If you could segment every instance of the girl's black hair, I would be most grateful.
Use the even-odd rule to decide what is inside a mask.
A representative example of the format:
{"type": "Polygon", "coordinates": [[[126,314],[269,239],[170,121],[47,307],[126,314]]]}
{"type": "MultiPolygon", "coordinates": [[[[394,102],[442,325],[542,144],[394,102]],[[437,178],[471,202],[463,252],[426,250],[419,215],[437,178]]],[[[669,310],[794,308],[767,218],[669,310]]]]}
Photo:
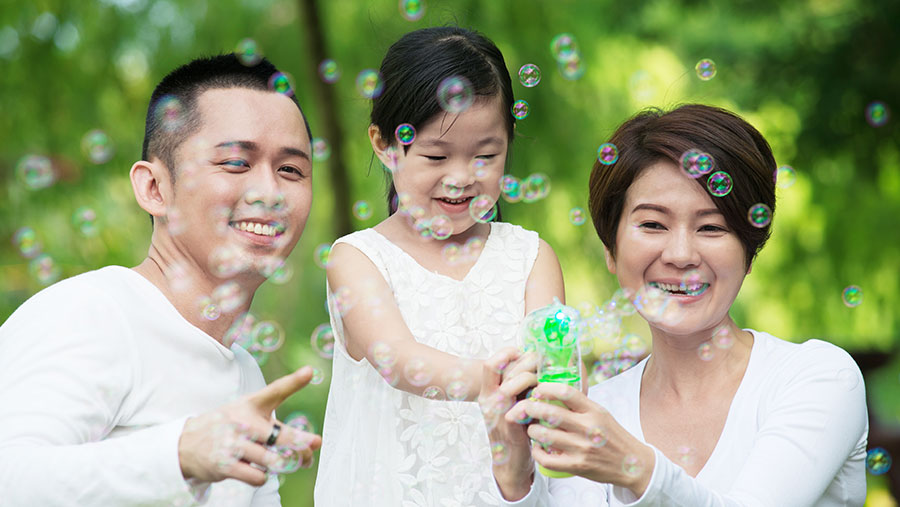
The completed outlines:
{"type": "MultiPolygon", "coordinates": [[[[417,130],[443,111],[437,99],[437,89],[443,80],[452,76],[462,76],[470,82],[477,100],[488,97],[500,96],[510,145],[514,136],[515,118],[510,111],[514,100],[511,79],[501,52],[491,40],[475,31],[453,26],[426,28],[407,33],[389,48],[382,62],[380,70],[383,86],[382,94],[373,100],[371,124],[377,126],[383,140],[390,145],[395,144],[394,131],[400,124],[409,123],[417,130]]],[[[396,212],[396,192],[392,179],[388,177],[389,188],[387,198],[389,214],[396,212]]],[[[500,220],[499,202],[495,220],[500,220]]]]}

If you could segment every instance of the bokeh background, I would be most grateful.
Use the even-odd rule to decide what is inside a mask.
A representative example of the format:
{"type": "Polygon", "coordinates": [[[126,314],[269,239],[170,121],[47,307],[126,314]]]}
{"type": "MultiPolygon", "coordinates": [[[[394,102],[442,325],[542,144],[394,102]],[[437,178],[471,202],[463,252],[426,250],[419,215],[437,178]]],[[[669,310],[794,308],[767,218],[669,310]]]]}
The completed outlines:
{"type": "MultiPolygon", "coordinates": [[[[737,322],[794,341],[826,339],[852,352],[866,373],[872,431],[869,444],[900,453],[900,366],[895,356],[900,335],[900,131],[895,114],[900,115],[900,2],[885,0],[737,0],[733,2],[640,0],[443,0],[402,1],[392,0],[107,0],[76,2],[57,0],[6,0],[0,14],[0,317],[4,321],[23,301],[52,281],[110,264],[135,265],[147,254],[150,223],[134,202],[127,174],[131,164],[140,157],[144,118],[151,89],[170,70],[196,56],[231,51],[247,37],[291,78],[316,136],[328,142],[331,155],[315,164],[314,205],[309,225],[288,263],[293,273],[279,284],[266,283],[253,300],[253,313],[285,327],[287,343],[262,362],[269,381],[306,363],[321,368],[325,382],[307,387],[278,411],[280,416],[302,410],[320,431],[331,365],[310,346],[311,331],[326,321],[324,271],[316,262],[315,248],[353,230],[373,226],[386,215],[382,169],[372,158],[366,135],[370,103],[356,90],[355,77],[364,69],[378,67],[386,48],[404,32],[425,26],[455,24],[483,31],[502,49],[511,75],[528,62],[540,66],[543,79],[531,89],[514,82],[515,94],[530,104],[529,116],[519,122],[508,173],[523,178],[535,172],[549,175],[551,192],[534,203],[503,203],[503,219],[538,231],[558,252],[565,275],[569,302],[603,304],[617,287],[602,263],[602,248],[590,224],[570,221],[572,208],[587,208],[586,182],[598,149],[619,123],[644,107],[700,102],[726,107],[745,117],[768,137],[779,164],[794,167],[794,183],[779,189],[773,236],[747,280],[732,313],[737,322]],[[565,74],[550,51],[550,41],[560,33],[570,33],[578,43],[581,72],[565,74]],[[333,84],[325,81],[316,69],[325,57],[335,61],[340,75],[333,84]],[[852,284],[862,289],[862,304],[845,306],[841,291],[852,284]],[[702,80],[694,69],[700,59],[714,60],[716,75],[702,80]],[[374,213],[365,220],[353,214],[356,201],[367,201],[374,213]]],[[[286,506],[311,506],[315,467],[285,477],[281,492],[286,506]]],[[[896,505],[890,492],[892,470],[882,476],[869,475],[869,506],[896,505]]],[[[635,321],[627,324],[645,338],[650,335],[635,321]]]]}

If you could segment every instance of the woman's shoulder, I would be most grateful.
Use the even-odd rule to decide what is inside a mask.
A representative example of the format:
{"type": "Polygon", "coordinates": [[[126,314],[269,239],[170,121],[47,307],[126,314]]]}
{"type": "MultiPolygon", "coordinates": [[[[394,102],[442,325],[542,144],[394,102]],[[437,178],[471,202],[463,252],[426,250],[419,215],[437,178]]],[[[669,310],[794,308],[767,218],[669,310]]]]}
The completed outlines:
{"type": "Polygon", "coordinates": [[[765,332],[748,329],[754,335],[754,339],[765,357],[767,364],[785,367],[797,367],[803,365],[818,365],[823,368],[846,367],[857,368],[855,361],[844,349],[832,343],[818,339],[810,339],[801,343],[796,343],[779,338],[765,332]]]}

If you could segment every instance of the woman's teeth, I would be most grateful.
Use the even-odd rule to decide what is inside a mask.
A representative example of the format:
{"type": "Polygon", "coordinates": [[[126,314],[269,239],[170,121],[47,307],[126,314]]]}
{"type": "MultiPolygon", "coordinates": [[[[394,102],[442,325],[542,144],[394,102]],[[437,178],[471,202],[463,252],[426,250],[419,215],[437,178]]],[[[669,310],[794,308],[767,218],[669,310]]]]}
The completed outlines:
{"type": "Polygon", "coordinates": [[[703,293],[708,289],[709,285],[708,283],[679,284],[675,284],[656,282],[650,282],[649,285],[656,287],[666,292],[671,294],[695,296],[703,293]]]}
{"type": "Polygon", "coordinates": [[[272,225],[241,221],[239,222],[232,223],[231,226],[242,231],[264,236],[273,237],[279,232],[277,225],[272,225]]]}

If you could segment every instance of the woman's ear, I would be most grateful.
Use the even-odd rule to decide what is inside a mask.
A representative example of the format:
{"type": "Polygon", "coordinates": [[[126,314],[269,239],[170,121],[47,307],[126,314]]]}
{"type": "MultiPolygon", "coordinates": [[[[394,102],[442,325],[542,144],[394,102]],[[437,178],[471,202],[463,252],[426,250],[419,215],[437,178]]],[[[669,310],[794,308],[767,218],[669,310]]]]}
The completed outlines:
{"type": "Polygon", "coordinates": [[[169,171],[164,165],[158,162],[139,161],[134,163],[130,171],[130,177],[135,198],[140,207],[155,218],[166,216],[167,205],[166,200],[172,195],[171,188],[171,181],[169,171]]]}
{"type": "Polygon", "coordinates": [[[609,272],[614,275],[616,274],[616,266],[614,256],[606,246],[604,246],[604,253],[606,265],[609,272]]]}
{"type": "Polygon", "coordinates": [[[373,151],[383,165],[393,171],[397,165],[397,152],[396,148],[383,139],[379,127],[371,123],[368,128],[368,134],[373,151]]]}

